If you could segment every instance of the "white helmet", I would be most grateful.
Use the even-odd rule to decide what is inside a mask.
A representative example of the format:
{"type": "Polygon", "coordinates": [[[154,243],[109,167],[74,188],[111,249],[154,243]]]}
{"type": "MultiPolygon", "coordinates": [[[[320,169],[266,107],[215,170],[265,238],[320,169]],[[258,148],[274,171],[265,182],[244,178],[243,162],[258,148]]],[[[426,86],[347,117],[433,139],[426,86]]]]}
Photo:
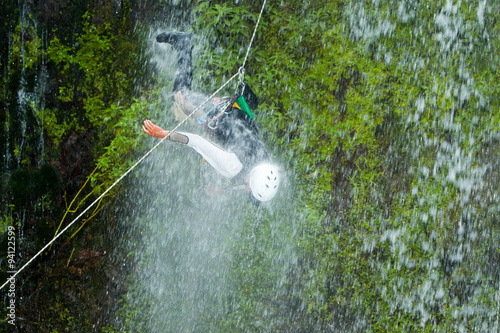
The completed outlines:
{"type": "Polygon", "coordinates": [[[252,193],[254,197],[258,200],[263,202],[271,200],[275,196],[277,192],[280,180],[279,174],[277,169],[275,166],[265,163],[258,165],[251,170],[249,178],[249,186],[252,193]]]}

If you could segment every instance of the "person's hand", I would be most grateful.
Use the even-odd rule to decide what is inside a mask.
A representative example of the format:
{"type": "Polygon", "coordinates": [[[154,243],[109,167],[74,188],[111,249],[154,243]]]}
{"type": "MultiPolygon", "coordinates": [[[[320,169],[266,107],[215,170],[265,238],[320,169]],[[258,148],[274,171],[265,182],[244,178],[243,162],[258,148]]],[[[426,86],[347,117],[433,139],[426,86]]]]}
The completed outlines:
{"type": "Polygon", "coordinates": [[[158,138],[165,138],[168,134],[169,132],[156,125],[149,120],[146,119],[142,128],[145,133],[151,136],[158,138]]]}

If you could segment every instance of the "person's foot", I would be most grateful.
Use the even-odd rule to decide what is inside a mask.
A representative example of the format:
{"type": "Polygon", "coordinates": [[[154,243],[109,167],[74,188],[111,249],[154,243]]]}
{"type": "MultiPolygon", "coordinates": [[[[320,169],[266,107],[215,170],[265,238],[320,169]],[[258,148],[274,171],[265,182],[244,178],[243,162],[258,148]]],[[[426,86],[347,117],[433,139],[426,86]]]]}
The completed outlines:
{"type": "Polygon", "coordinates": [[[183,47],[186,45],[192,44],[191,43],[192,34],[187,33],[183,32],[164,32],[158,35],[157,35],[156,39],[158,43],[166,43],[170,44],[176,48],[183,47]]]}
{"type": "Polygon", "coordinates": [[[193,105],[189,102],[187,100],[184,96],[181,91],[177,91],[174,96],[174,101],[181,106],[184,111],[184,113],[189,114],[195,109],[195,106],[193,105]]]}
{"type": "MultiPolygon", "coordinates": [[[[194,111],[195,107],[185,99],[180,90],[174,96],[174,114],[175,118],[178,122],[183,120],[194,111]]],[[[191,122],[194,123],[194,119],[190,118],[191,122]]]]}

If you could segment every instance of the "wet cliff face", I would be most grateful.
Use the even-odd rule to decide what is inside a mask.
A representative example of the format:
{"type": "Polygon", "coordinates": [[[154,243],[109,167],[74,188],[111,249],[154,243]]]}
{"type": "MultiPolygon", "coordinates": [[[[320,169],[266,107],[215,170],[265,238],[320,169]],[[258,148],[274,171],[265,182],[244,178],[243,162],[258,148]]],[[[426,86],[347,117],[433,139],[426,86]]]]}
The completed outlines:
{"type": "MultiPolygon", "coordinates": [[[[134,1],[101,2],[75,1],[5,1],[2,8],[0,64],[0,125],[0,149],[1,153],[0,174],[1,201],[0,230],[1,256],[7,256],[7,236],[4,232],[7,226],[14,226],[16,234],[16,262],[17,268],[38,251],[86,205],[104,179],[92,172],[98,163],[97,159],[116,137],[130,132],[133,125],[126,122],[138,118],[129,107],[150,76],[143,73],[150,68],[141,59],[139,35],[133,33],[136,22],[152,14],[159,5],[139,7],[134,1]],[[91,174],[98,177],[93,180],[86,183],[91,174]]],[[[115,220],[112,214],[101,214],[104,203],[41,256],[16,283],[16,310],[18,329],[24,331],[37,331],[61,330],[77,327],[86,330],[107,325],[103,322],[122,289],[110,281],[117,277],[119,271],[109,257],[115,220]],[[88,232],[76,232],[84,221],[88,232]]],[[[107,153],[107,163],[101,170],[114,165],[112,154],[124,156],[132,149],[121,140],[116,151],[107,153]]],[[[6,280],[6,274],[2,271],[1,278],[6,280]]]]}

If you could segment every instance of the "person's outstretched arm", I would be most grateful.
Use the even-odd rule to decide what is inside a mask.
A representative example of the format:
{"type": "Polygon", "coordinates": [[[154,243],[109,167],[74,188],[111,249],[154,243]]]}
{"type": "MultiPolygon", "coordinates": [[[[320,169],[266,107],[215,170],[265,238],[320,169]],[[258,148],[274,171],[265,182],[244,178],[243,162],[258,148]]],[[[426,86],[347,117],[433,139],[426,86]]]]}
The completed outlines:
{"type": "MultiPolygon", "coordinates": [[[[156,125],[149,120],[145,120],[143,125],[142,128],[145,133],[153,137],[164,139],[169,133],[169,131],[164,130],[159,126],[156,125]]],[[[188,143],[188,139],[186,136],[178,134],[179,133],[174,132],[166,139],[171,141],[178,142],[186,144],[188,143]]]]}
{"type": "MultiPolygon", "coordinates": [[[[172,141],[184,143],[191,147],[195,150],[218,172],[222,175],[228,178],[232,178],[238,174],[243,169],[243,165],[238,158],[233,152],[229,152],[223,149],[214,143],[196,134],[180,132],[174,132],[167,138],[172,141]]],[[[154,137],[163,138],[167,136],[169,132],[154,124],[149,120],[145,120],[142,128],[145,133],[154,137]]]]}

